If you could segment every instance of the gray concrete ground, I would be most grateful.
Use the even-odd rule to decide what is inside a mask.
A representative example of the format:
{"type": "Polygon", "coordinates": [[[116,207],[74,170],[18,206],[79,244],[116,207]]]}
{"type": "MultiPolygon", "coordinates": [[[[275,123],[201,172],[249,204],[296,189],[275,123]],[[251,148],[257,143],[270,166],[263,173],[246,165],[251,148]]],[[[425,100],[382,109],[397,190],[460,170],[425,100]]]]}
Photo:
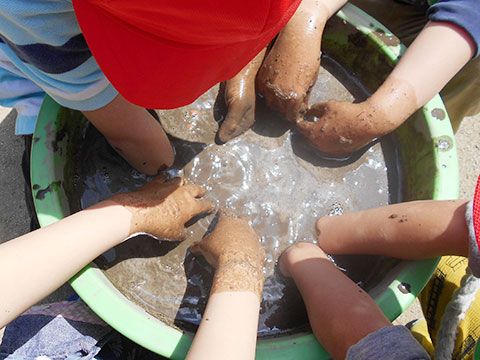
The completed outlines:
{"type": "MultiPolygon", "coordinates": [[[[0,106],[0,243],[1,243],[22,235],[30,231],[30,219],[25,200],[24,180],[22,170],[22,157],[24,149],[24,139],[20,136],[15,136],[15,127],[16,111],[4,108],[0,106]]],[[[46,303],[64,300],[68,298],[73,291],[68,282],[40,303],[46,303]]],[[[2,296],[6,296],[11,291],[15,289],[3,289],[2,296]]],[[[0,341],[3,334],[3,329],[0,329],[0,341]]]]}
{"type": "MultiPolygon", "coordinates": [[[[0,107],[0,243],[29,232],[30,221],[25,202],[24,183],[21,166],[21,160],[24,147],[23,139],[14,135],[16,112],[0,107]]],[[[464,120],[456,136],[460,169],[460,198],[472,198],[477,177],[480,172],[480,115],[464,119],[464,120]]],[[[396,322],[403,324],[422,316],[418,302],[415,302],[396,322]]],[[[71,294],[72,290],[67,283],[61,288],[42,302],[50,302],[64,300],[71,294]]],[[[13,289],[4,289],[4,296],[13,289]]],[[[0,340],[2,331],[0,329],[0,340]]]]}

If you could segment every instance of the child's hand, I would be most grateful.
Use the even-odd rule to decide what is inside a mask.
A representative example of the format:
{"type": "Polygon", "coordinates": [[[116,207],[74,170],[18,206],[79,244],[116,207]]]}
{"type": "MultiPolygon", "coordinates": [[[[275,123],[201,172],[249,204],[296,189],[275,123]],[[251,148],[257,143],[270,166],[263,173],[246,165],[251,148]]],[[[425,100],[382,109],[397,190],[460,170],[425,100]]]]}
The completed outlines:
{"type": "Polygon", "coordinates": [[[375,138],[382,136],[393,130],[388,128],[388,124],[382,124],[376,119],[382,119],[381,115],[377,113],[375,108],[365,103],[354,104],[346,102],[340,102],[330,101],[326,103],[318,103],[313,105],[308,111],[305,118],[312,121],[300,120],[296,125],[299,130],[310,142],[314,147],[323,152],[333,155],[345,155],[359,149],[370,142],[375,138]]]}
{"type": "Polygon", "coordinates": [[[259,236],[244,218],[236,218],[222,211],[219,216],[218,222],[214,230],[206,237],[200,241],[192,245],[191,250],[195,253],[201,252],[208,262],[217,269],[223,266],[227,266],[234,263],[247,263],[252,267],[262,269],[265,261],[265,253],[259,241],[259,236]]]}
{"type": "Polygon", "coordinates": [[[320,65],[322,31],[329,16],[327,8],[320,1],[312,0],[303,0],[293,16],[279,34],[261,67],[257,79],[257,89],[264,96],[267,106],[280,112],[291,122],[296,122],[298,117],[308,108],[308,101],[311,90],[316,81],[320,65]]]}
{"type": "Polygon", "coordinates": [[[194,252],[201,252],[208,262],[216,268],[211,294],[222,292],[252,292],[257,295],[260,301],[265,279],[263,272],[263,266],[265,262],[265,253],[259,241],[259,237],[255,231],[251,228],[246,220],[241,218],[236,218],[221,211],[218,222],[213,232],[200,241],[194,244],[190,249],[194,252]]]}
{"type": "Polygon", "coordinates": [[[131,234],[138,232],[146,232],[158,237],[173,240],[183,240],[185,236],[184,224],[197,215],[211,212],[214,208],[214,203],[201,198],[205,194],[205,189],[199,186],[192,184],[188,184],[183,178],[177,178],[167,181],[161,176],[159,176],[138,190],[130,193],[119,194],[109,199],[123,206],[132,213],[131,228],[131,234]]]}
{"type": "Polygon", "coordinates": [[[225,119],[221,125],[218,133],[218,137],[222,142],[226,142],[246,132],[255,122],[255,104],[256,100],[255,85],[255,79],[259,68],[265,55],[266,49],[264,49],[233,78],[229,80],[225,83],[225,101],[228,108],[228,112],[225,119]]]}

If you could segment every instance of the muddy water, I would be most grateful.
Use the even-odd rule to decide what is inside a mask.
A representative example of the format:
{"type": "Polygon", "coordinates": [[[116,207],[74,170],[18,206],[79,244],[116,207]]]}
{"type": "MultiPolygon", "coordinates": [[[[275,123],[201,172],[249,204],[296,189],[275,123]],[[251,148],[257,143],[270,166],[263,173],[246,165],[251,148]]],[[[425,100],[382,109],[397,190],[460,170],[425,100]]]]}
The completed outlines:
{"type": "MultiPolygon", "coordinates": [[[[398,185],[391,180],[397,178],[398,160],[395,153],[393,139],[387,139],[342,161],[323,158],[305,142],[303,138],[290,130],[289,124],[278,115],[266,109],[258,98],[255,126],[244,135],[223,145],[214,143],[218,124],[226,113],[219,87],[214,87],[190,106],[180,109],[157,112],[175,147],[176,159],[174,166],[168,172],[171,176],[182,175],[194,183],[204,185],[219,207],[231,208],[237,215],[248,215],[252,225],[259,234],[267,255],[267,262],[264,270],[267,278],[263,295],[258,335],[270,335],[303,328],[308,322],[301,298],[292,283],[277,274],[274,263],[284,248],[298,241],[315,242],[314,222],[319,216],[359,210],[387,204],[389,201],[397,201],[398,185]]],[[[203,236],[215,218],[213,214],[197,221],[188,227],[189,238],[181,243],[159,241],[147,236],[139,236],[112,249],[96,260],[98,265],[125,296],[170,325],[193,331],[200,321],[207,300],[213,272],[203,258],[193,256],[188,249],[189,245],[203,236]]],[[[90,126],[86,131],[85,141],[80,145],[77,169],[78,178],[70,198],[73,210],[87,207],[113,194],[137,188],[150,179],[131,168],[110,148],[102,136],[90,126]]],[[[326,101],[331,99],[351,101],[364,98],[366,94],[360,83],[346,73],[330,59],[324,58],[317,83],[312,93],[311,102],[326,101]]],[[[335,257],[335,261],[352,279],[367,289],[374,285],[379,276],[393,266],[394,260],[365,256],[361,257],[335,257]]]]}

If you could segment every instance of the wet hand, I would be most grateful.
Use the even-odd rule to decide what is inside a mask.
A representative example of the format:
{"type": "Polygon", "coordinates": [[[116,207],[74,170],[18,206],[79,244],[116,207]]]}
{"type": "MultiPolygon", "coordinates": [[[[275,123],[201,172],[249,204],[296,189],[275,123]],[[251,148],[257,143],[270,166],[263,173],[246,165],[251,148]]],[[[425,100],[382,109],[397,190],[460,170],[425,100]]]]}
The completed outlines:
{"type": "Polygon", "coordinates": [[[205,189],[197,185],[187,183],[183,178],[175,178],[165,182],[165,176],[159,176],[136,191],[116,195],[109,199],[123,206],[132,213],[130,233],[143,232],[149,233],[159,238],[173,240],[182,240],[186,237],[184,226],[189,220],[198,215],[211,212],[214,208],[214,204],[210,201],[201,198],[205,193],[205,189]]]}
{"type": "Polygon", "coordinates": [[[200,241],[194,244],[191,248],[192,252],[201,252],[208,262],[216,268],[215,274],[211,290],[211,294],[223,292],[254,292],[260,301],[265,279],[263,271],[263,266],[265,262],[265,253],[259,241],[259,237],[255,231],[249,225],[246,219],[238,218],[221,212],[219,218],[218,222],[213,232],[200,241]]]}
{"type": "Polygon", "coordinates": [[[262,269],[265,262],[265,253],[259,241],[259,236],[244,218],[237,218],[222,211],[219,216],[218,222],[215,228],[210,234],[200,241],[192,245],[191,250],[195,253],[200,252],[213,267],[217,268],[239,263],[244,263],[253,268],[258,269],[262,269]]]}
{"type": "Polygon", "coordinates": [[[346,155],[359,149],[376,138],[384,135],[391,131],[387,126],[387,123],[383,124],[379,121],[382,117],[376,110],[376,108],[365,103],[354,104],[346,102],[340,102],[330,101],[326,103],[317,103],[310,107],[306,114],[305,118],[297,122],[296,126],[301,133],[307,138],[313,147],[325,153],[338,156],[346,155]]]}
{"type": "Polygon", "coordinates": [[[255,85],[255,78],[265,55],[266,49],[265,48],[233,78],[229,80],[225,83],[225,101],[228,108],[228,112],[225,119],[221,125],[218,133],[218,137],[222,142],[226,142],[246,132],[255,122],[255,104],[256,100],[255,85]]]}
{"type": "Polygon", "coordinates": [[[296,122],[298,117],[307,110],[311,90],[317,79],[320,63],[322,32],[328,17],[328,12],[323,3],[315,0],[303,0],[292,17],[279,34],[261,67],[257,79],[257,89],[264,97],[267,106],[280,112],[291,122],[296,122]]]}
{"type": "Polygon", "coordinates": [[[231,97],[227,98],[226,101],[228,108],[228,112],[218,131],[218,138],[224,143],[246,132],[255,122],[255,92],[250,90],[250,94],[246,95],[242,98],[236,97],[235,98],[231,97]]]}

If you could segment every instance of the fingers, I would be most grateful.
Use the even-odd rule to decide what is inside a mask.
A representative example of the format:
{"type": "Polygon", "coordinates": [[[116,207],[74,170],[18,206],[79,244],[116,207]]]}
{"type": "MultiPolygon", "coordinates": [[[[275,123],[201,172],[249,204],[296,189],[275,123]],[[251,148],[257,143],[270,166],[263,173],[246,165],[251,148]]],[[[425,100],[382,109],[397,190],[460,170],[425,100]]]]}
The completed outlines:
{"type": "Polygon", "coordinates": [[[229,218],[235,218],[235,217],[231,210],[225,209],[221,209],[219,212],[218,220],[217,225],[218,227],[218,223],[224,222],[225,221],[229,218]]]}
{"type": "Polygon", "coordinates": [[[214,230],[215,233],[217,230],[221,230],[224,228],[235,230],[242,229],[242,231],[247,231],[247,228],[251,228],[247,220],[241,218],[237,218],[230,210],[223,209],[219,211],[219,215],[217,224],[214,230]]]}
{"type": "Polygon", "coordinates": [[[328,103],[317,103],[312,105],[309,109],[306,114],[306,117],[315,117],[320,118],[324,116],[328,113],[329,105],[328,103]]]}
{"type": "Polygon", "coordinates": [[[306,120],[303,119],[297,120],[296,126],[301,132],[307,136],[313,136],[314,132],[320,127],[319,132],[321,133],[325,131],[326,124],[326,120],[328,120],[329,115],[329,107],[328,103],[316,103],[310,107],[305,116],[306,120]]]}
{"type": "MultiPolygon", "coordinates": [[[[252,110],[253,109],[249,109],[239,116],[236,113],[232,116],[227,115],[227,117],[222,124],[218,133],[218,138],[224,143],[242,134],[248,130],[254,123],[254,114],[252,110]]],[[[229,112],[230,115],[230,109],[229,112]]]]}
{"type": "Polygon", "coordinates": [[[203,199],[201,200],[197,200],[196,205],[197,203],[196,212],[198,214],[203,214],[210,213],[214,210],[216,206],[214,202],[210,200],[207,200],[203,199]]]}
{"type": "Polygon", "coordinates": [[[168,181],[168,175],[167,173],[163,173],[158,175],[149,183],[152,184],[159,184],[164,183],[168,181]]]}
{"type": "Polygon", "coordinates": [[[158,194],[162,194],[170,192],[174,189],[183,185],[183,178],[175,178],[168,180],[168,174],[161,174],[156,177],[150,182],[144,185],[140,190],[141,191],[153,192],[158,194]]]}
{"type": "Polygon", "coordinates": [[[301,134],[307,139],[311,146],[323,152],[326,145],[326,141],[325,136],[325,125],[321,125],[317,123],[302,120],[299,122],[297,122],[296,127],[301,134]]]}
{"type": "Polygon", "coordinates": [[[226,142],[244,133],[254,124],[255,118],[255,103],[256,99],[254,90],[255,86],[253,79],[249,81],[237,81],[237,85],[232,87],[230,86],[231,80],[227,83],[226,95],[228,108],[228,112],[218,132],[219,141],[226,142]],[[248,87],[240,94],[240,90],[236,88],[241,88],[248,87]],[[243,86],[239,86],[240,82],[243,86]]]}
{"type": "Polygon", "coordinates": [[[218,132],[218,139],[224,143],[242,134],[252,126],[255,120],[255,103],[256,99],[255,88],[255,81],[258,70],[263,60],[266,50],[264,49],[233,78],[226,82],[225,87],[225,98],[228,108],[228,113],[218,132]]]}
{"type": "Polygon", "coordinates": [[[316,124],[316,123],[308,121],[302,120],[301,120],[296,123],[296,125],[297,129],[304,134],[309,133],[315,128],[316,124]]]}
{"type": "Polygon", "coordinates": [[[197,254],[201,253],[201,251],[200,242],[196,242],[194,243],[190,246],[190,250],[193,254],[197,254]]]}
{"type": "Polygon", "coordinates": [[[380,226],[370,226],[371,221],[363,217],[364,212],[357,212],[338,216],[324,216],[319,218],[316,223],[317,237],[318,245],[327,252],[331,254],[353,254],[355,253],[362,254],[369,253],[362,250],[362,246],[367,243],[373,243],[377,238],[376,233],[380,226]]]}
{"type": "Polygon", "coordinates": [[[183,187],[187,193],[189,193],[192,197],[197,198],[198,198],[202,197],[205,193],[206,192],[205,188],[202,187],[194,184],[187,184],[183,186],[183,187]]]}
{"type": "Polygon", "coordinates": [[[232,110],[229,109],[229,111],[218,132],[218,137],[220,141],[224,143],[227,142],[233,138],[238,126],[239,121],[236,117],[232,116],[232,110]]]}
{"type": "Polygon", "coordinates": [[[193,210],[191,217],[195,216],[199,214],[204,214],[212,212],[215,208],[215,204],[212,200],[200,199],[206,192],[205,188],[194,184],[188,184],[184,185],[183,189],[190,195],[195,199],[193,210]]]}
{"type": "Polygon", "coordinates": [[[187,237],[187,232],[185,228],[183,227],[179,232],[176,238],[174,239],[177,241],[184,241],[187,237]]]}

